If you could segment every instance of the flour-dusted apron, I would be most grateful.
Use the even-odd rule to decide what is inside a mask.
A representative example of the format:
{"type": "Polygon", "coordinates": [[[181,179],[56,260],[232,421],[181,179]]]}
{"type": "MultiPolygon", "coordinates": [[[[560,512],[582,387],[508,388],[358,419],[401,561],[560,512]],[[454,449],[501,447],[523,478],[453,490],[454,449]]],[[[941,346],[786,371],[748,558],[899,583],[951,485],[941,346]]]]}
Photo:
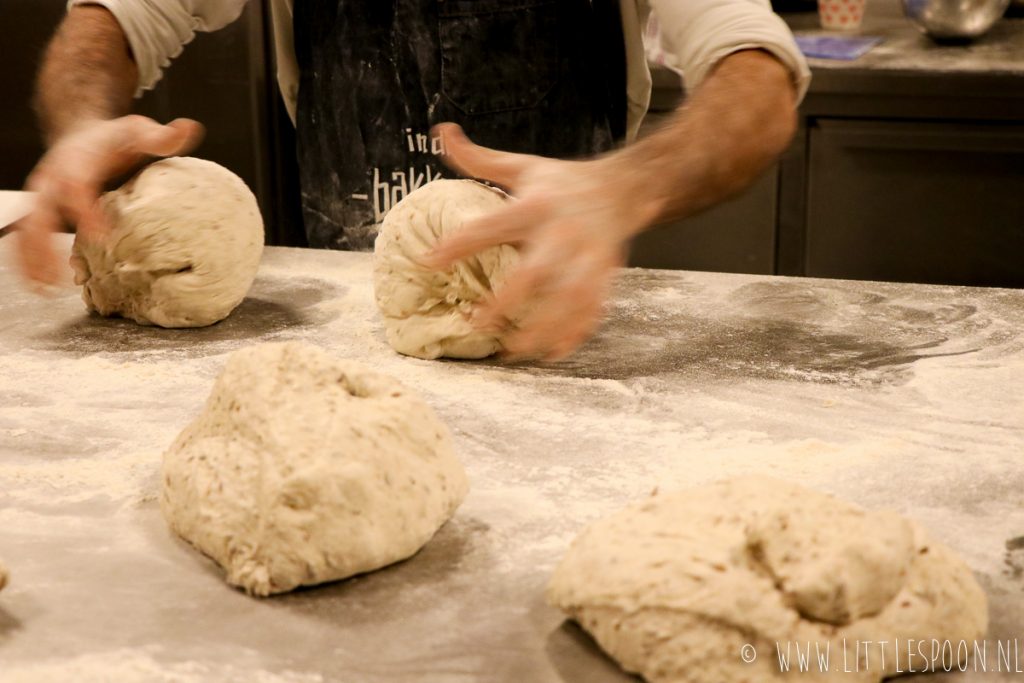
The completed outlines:
{"type": "Polygon", "coordinates": [[[473,141],[492,148],[563,158],[581,157],[608,150],[624,136],[626,109],[624,44],[617,0],[295,0],[295,44],[301,75],[297,114],[297,134],[304,223],[310,246],[360,250],[372,249],[378,225],[389,208],[414,189],[442,175],[454,176],[435,155],[442,150],[429,133],[431,126],[447,120],[461,124],[473,141]]]}

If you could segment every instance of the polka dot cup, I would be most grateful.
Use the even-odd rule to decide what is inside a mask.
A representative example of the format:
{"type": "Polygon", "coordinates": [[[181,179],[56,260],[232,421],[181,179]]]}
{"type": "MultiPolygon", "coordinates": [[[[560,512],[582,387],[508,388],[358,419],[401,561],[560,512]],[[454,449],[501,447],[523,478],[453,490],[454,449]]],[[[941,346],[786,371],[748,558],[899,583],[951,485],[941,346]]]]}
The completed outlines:
{"type": "Polygon", "coordinates": [[[818,4],[820,21],[823,28],[831,30],[854,30],[859,29],[863,18],[866,0],[819,0],[818,4]]]}

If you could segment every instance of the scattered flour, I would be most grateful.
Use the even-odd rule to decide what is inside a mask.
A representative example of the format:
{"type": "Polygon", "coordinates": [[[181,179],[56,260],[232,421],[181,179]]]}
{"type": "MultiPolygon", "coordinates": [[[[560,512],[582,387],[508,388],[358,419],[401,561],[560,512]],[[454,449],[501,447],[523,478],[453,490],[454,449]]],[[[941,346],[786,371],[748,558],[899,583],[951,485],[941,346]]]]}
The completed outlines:
{"type": "Polygon", "coordinates": [[[205,683],[213,681],[220,683],[323,683],[323,677],[316,674],[306,674],[287,671],[279,673],[240,668],[232,665],[193,661],[175,662],[161,661],[154,656],[158,648],[123,649],[28,664],[5,665],[0,677],[4,683],[51,683],[55,681],[65,681],[77,683],[205,683]]]}
{"type": "MultiPolygon", "coordinates": [[[[885,368],[843,375],[800,355],[813,338],[751,351],[733,328],[710,328],[738,282],[729,276],[648,274],[647,293],[618,304],[626,319],[601,334],[579,364],[523,367],[487,362],[424,361],[397,355],[388,345],[373,301],[370,260],[366,255],[304,252],[301,272],[283,258],[287,251],[269,250],[255,287],[311,324],[288,324],[272,333],[218,337],[220,324],[202,341],[125,351],[108,346],[98,355],[83,357],[77,346],[55,349],[16,335],[0,361],[0,549],[18,578],[3,594],[5,607],[25,596],[49,596],[3,646],[9,664],[0,675],[40,673],[35,680],[260,681],[287,683],[318,678],[259,678],[236,661],[234,670],[194,661],[163,666],[160,654],[113,650],[93,659],[34,662],[31,648],[57,648],[66,639],[47,580],[75,588],[56,570],[44,580],[21,568],[51,564],[54,543],[77,538],[77,547],[110,548],[103,558],[122,570],[127,590],[142,567],[151,568],[153,582],[169,587],[165,601],[223,587],[204,559],[186,565],[160,545],[166,563],[145,564],[139,559],[166,540],[155,506],[138,505],[156,491],[159,455],[199,412],[230,351],[266,340],[302,339],[396,377],[422,395],[453,432],[456,453],[466,468],[472,490],[452,521],[438,533],[436,552],[452,553],[453,570],[408,584],[417,625],[470,624],[479,606],[455,599],[436,606],[437,591],[494,598],[486,636],[495,641],[472,656],[508,660],[500,639],[529,627],[520,616],[574,536],[590,522],[657,489],[666,492],[729,476],[764,473],[843,497],[865,507],[889,507],[917,519],[1008,595],[1020,586],[1000,582],[1005,540],[1024,529],[1024,507],[1019,506],[1020,452],[1024,452],[1022,354],[1011,336],[1023,328],[1021,316],[987,298],[977,317],[991,316],[987,326],[974,334],[963,320],[948,344],[927,348],[926,353],[964,352],[976,344],[989,351],[908,361],[891,382],[873,381],[885,368]],[[104,679],[64,674],[63,665],[115,666],[120,657],[140,671],[104,679]],[[331,295],[300,307],[287,296],[312,279],[331,295]],[[793,356],[766,375],[750,377],[748,364],[793,351],[793,356]],[[705,346],[694,352],[671,330],[692,331],[705,346]],[[703,354],[720,342],[729,347],[716,358],[703,354]],[[152,671],[172,671],[179,679],[158,678],[152,671]],[[644,334],[665,344],[642,347],[644,334]],[[618,364],[619,374],[603,373],[605,363],[618,364]],[[648,373],[643,354],[657,359],[648,373]]],[[[276,612],[317,630],[308,640],[324,645],[379,625],[377,593],[348,605],[367,621],[341,625],[310,618],[301,606],[342,598],[344,587],[296,595],[296,610],[276,612]]],[[[813,300],[763,287],[746,290],[743,306],[762,306],[768,319],[780,299],[796,315],[860,306],[851,315],[870,313],[871,305],[835,296],[813,300]]],[[[187,619],[233,598],[216,591],[177,606],[187,619]]],[[[413,562],[352,583],[379,586],[415,570],[413,562]]],[[[134,643],[131,639],[78,634],[101,650],[134,643]]],[[[124,594],[104,607],[114,613],[132,605],[124,594]]],[[[159,615],[150,608],[144,618],[159,624],[159,615]]],[[[427,657],[419,640],[408,649],[427,657]]]]}
{"type": "Polygon", "coordinates": [[[99,497],[105,497],[117,503],[134,504],[156,499],[156,479],[160,461],[160,453],[150,451],[129,453],[100,457],[71,458],[56,460],[22,458],[17,461],[0,461],[0,481],[5,485],[0,492],[0,501],[23,502],[53,507],[86,501],[99,497]]]}
{"type": "Polygon", "coordinates": [[[120,508],[155,499],[160,454],[180,428],[194,408],[167,398],[201,395],[206,381],[202,370],[174,358],[118,359],[93,356],[62,360],[56,373],[53,358],[42,354],[24,353],[0,356],[0,373],[18,393],[0,391],[0,398],[5,398],[0,424],[0,502],[47,508],[104,499],[120,508]]]}

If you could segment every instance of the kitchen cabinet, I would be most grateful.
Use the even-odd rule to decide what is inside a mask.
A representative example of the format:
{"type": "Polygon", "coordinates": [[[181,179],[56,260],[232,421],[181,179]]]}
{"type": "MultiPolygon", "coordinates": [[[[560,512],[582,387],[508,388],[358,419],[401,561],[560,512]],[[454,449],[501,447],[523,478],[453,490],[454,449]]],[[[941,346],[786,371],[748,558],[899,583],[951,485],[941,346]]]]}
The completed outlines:
{"type": "Polygon", "coordinates": [[[983,285],[1024,286],[1024,125],[843,119],[816,118],[810,126],[806,202],[805,274],[809,276],[983,285]]]}
{"type": "MultiPolygon", "coordinates": [[[[800,108],[799,129],[782,160],[742,195],[713,210],[642,237],[634,248],[631,264],[642,266],[891,281],[1024,287],[1024,19],[1004,19],[984,38],[968,46],[940,46],[915,31],[898,13],[897,3],[876,3],[862,32],[885,37],[882,44],[854,63],[810,59],[814,80],[800,108]]],[[[810,12],[785,16],[796,32],[815,29],[816,14],[810,12]]]]}
{"type": "Polygon", "coordinates": [[[635,240],[631,250],[630,265],[644,267],[742,273],[769,274],[774,272],[775,262],[776,222],[778,186],[778,172],[774,170],[763,175],[741,195],[690,218],[665,224],[641,235],[635,240]]]}
{"type": "MultiPolygon", "coordinates": [[[[1024,287],[1024,110],[1024,19],[1004,19],[979,41],[965,45],[939,45],[914,30],[898,12],[898,5],[882,5],[863,32],[883,36],[882,44],[854,63],[810,59],[815,81],[801,106],[801,126],[792,147],[780,162],[780,192],[777,231],[776,274],[967,285],[1024,287]]],[[[811,29],[814,14],[787,18],[796,31],[811,29]]]]}

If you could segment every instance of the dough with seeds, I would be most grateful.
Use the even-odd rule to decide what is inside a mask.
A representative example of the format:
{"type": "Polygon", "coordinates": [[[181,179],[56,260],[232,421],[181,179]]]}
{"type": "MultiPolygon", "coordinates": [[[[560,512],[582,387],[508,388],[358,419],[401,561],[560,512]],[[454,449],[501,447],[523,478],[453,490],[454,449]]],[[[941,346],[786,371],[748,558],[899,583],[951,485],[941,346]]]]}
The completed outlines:
{"type": "Polygon", "coordinates": [[[469,490],[464,469],[455,456],[449,431],[420,396],[394,379],[355,362],[337,359],[314,345],[290,341],[250,347],[231,354],[201,414],[182,432],[163,457],[161,507],[171,529],[226,569],[228,583],[263,597],[376,569],[414,555],[453,514],[469,490]]]}
{"type": "Polygon", "coordinates": [[[388,343],[399,353],[425,359],[442,357],[474,359],[490,356],[503,350],[502,333],[478,330],[470,323],[473,307],[501,287],[511,269],[518,263],[518,252],[511,244],[492,247],[457,263],[447,270],[435,270],[424,267],[419,262],[443,237],[456,233],[469,221],[502,208],[510,198],[501,191],[471,180],[438,179],[411,193],[389,211],[384,220],[375,244],[374,261],[374,285],[376,302],[384,320],[388,343]]]}
{"type": "Polygon", "coordinates": [[[111,232],[96,243],[77,234],[70,259],[87,308],[104,316],[122,316],[140,324],[174,328],[207,326],[225,318],[241,303],[251,286],[258,268],[264,244],[263,224],[256,198],[240,177],[214,162],[188,157],[174,157],[152,163],[118,189],[104,195],[100,203],[110,224],[111,232]]]}
{"type": "MultiPolygon", "coordinates": [[[[794,647],[811,648],[812,671],[792,675],[800,680],[876,682],[912,665],[919,670],[930,664],[916,657],[910,665],[905,652],[908,641],[968,642],[970,652],[987,631],[987,598],[968,567],[951,549],[933,540],[919,525],[892,512],[867,510],[797,485],[764,477],[743,477],[677,493],[655,495],[590,525],[574,542],[552,576],[547,599],[574,619],[624,668],[654,682],[723,683],[790,680],[780,672],[779,652],[796,662],[794,647]],[[818,666],[816,652],[830,653],[827,666],[818,666]],[[858,656],[866,657],[856,673],[858,656]]],[[[958,662],[963,652],[951,653],[958,662]]]]}

